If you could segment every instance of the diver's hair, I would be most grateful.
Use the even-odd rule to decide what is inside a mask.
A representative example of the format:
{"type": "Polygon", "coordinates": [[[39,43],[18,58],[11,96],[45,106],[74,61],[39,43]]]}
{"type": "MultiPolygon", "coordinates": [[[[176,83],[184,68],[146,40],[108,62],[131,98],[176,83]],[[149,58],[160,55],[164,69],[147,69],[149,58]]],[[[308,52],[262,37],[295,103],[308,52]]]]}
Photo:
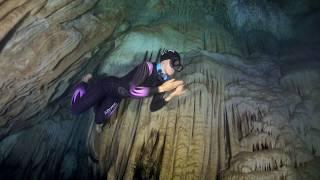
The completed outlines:
{"type": "Polygon", "coordinates": [[[164,60],[165,60],[169,59],[173,61],[176,60],[180,61],[180,57],[179,53],[173,50],[170,50],[164,49],[161,54],[160,57],[160,62],[164,60]]]}

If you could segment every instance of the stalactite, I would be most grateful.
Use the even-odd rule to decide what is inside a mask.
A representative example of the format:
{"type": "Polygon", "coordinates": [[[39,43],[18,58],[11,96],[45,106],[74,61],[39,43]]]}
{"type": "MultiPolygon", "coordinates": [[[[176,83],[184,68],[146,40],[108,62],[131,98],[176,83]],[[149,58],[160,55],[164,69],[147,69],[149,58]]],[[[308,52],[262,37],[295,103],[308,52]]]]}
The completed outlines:
{"type": "MultiPolygon", "coordinates": [[[[207,44],[206,37],[206,32],[203,32],[203,49],[206,50],[207,50],[207,47],[206,42],[207,44]]],[[[209,42],[210,42],[210,41],[209,40],[209,42]]]]}
{"type": "Polygon", "coordinates": [[[228,114],[226,110],[225,111],[225,117],[224,121],[225,127],[224,126],[225,130],[225,142],[226,140],[225,144],[226,144],[225,152],[227,155],[227,166],[225,167],[229,168],[230,167],[230,163],[232,155],[231,143],[230,140],[231,142],[229,123],[228,114]]]}

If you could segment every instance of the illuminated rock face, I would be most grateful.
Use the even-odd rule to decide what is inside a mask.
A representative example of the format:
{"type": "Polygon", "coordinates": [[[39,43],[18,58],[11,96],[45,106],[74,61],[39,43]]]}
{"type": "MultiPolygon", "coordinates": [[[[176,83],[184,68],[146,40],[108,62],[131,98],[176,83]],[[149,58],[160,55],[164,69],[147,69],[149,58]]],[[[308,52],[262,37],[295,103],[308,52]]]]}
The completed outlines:
{"type": "MultiPolygon", "coordinates": [[[[148,110],[151,99],[127,101],[123,102],[117,114],[105,128],[101,134],[96,134],[94,128],[88,133],[89,145],[92,154],[91,165],[97,176],[107,177],[113,179],[123,178],[127,179],[138,178],[169,179],[176,178],[189,179],[187,178],[204,179],[220,178],[225,179],[292,179],[311,178],[310,173],[317,169],[319,146],[319,135],[314,135],[320,130],[314,129],[301,133],[295,121],[297,111],[303,114],[307,113],[307,109],[297,109],[305,99],[297,91],[287,88],[279,83],[282,78],[279,67],[274,62],[272,57],[258,57],[259,61],[250,61],[235,56],[212,53],[204,51],[194,55],[185,57],[186,69],[176,78],[182,78],[186,83],[189,90],[187,94],[172,101],[165,108],[153,113],[148,110]],[[309,141],[308,137],[314,140],[309,141]]],[[[311,121],[316,122],[317,114],[310,114],[311,121]]],[[[304,130],[308,124],[301,119],[300,123],[304,130]]]]}
{"type": "Polygon", "coordinates": [[[101,14],[94,14],[92,9],[97,2],[96,0],[85,1],[79,0],[55,0],[51,1],[41,0],[28,1],[24,0],[2,0],[0,4],[0,104],[0,167],[0,179],[27,179],[50,178],[55,179],[60,178],[64,179],[82,177],[86,173],[77,173],[81,167],[86,170],[85,143],[85,133],[87,129],[88,117],[81,121],[75,121],[75,117],[70,114],[69,109],[70,102],[68,98],[62,98],[64,102],[60,102],[61,97],[68,96],[70,87],[78,80],[78,76],[92,70],[100,64],[96,57],[101,56],[113,46],[106,44],[100,49],[99,45],[112,35],[113,31],[122,20],[122,16],[118,13],[108,16],[101,14]]]}
{"type": "Polygon", "coordinates": [[[217,72],[210,72],[210,68],[215,65],[207,61],[202,61],[201,58],[193,59],[181,75],[189,88],[189,91],[185,97],[174,100],[164,108],[154,113],[149,113],[150,98],[140,101],[136,100],[123,102],[117,114],[112,121],[110,125],[106,126],[101,134],[95,134],[94,129],[91,135],[92,141],[92,154],[99,163],[92,162],[93,168],[111,178],[119,178],[132,179],[133,177],[140,178],[155,178],[160,177],[160,179],[183,178],[209,179],[218,175],[220,170],[225,167],[226,154],[225,150],[227,146],[224,140],[226,135],[223,114],[224,106],[223,101],[224,83],[217,72]]]}
{"type": "Polygon", "coordinates": [[[319,14],[313,12],[320,4],[309,0],[304,3],[303,9],[299,10],[299,2],[285,1],[226,1],[186,0],[182,1],[162,0],[147,1],[105,0],[0,0],[0,179],[191,179],[320,179],[319,169],[320,141],[320,76],[317,29],[311,28],[319,14]],[[177,49],[182,55],[185,66],[184,71],[175,77],[186,82],[188,90],[186,94],[173,100],[161,110],[151,113],[148,108],[152,98],[140,100],[123,100],[117,112],[106,125],[101,133],[97,133],[93,123],[94,115],[91,110],[78,116],[70,114],[70,89],[85,73],[102,74],[121,76],[138,64],[146,51],[156,53],[159,48],[177,49]],[[292,37],[300,39],[290,46],[280,47],[279,41],[292,37]],[[302,22],[291,17],[305,15],[313,16],[302,22]],[[301,27],[291,28],[296,23],[304,23],[301,27]],[[287,8],[286,3],[296,8],[287,8]]]}
{"type": "Polygon", "coordinates": [[[1,4],[1,9],[9,11],[3,13],[1,30],[2,44],[0,58],[0,62],[1,72],[0,73],[1,101],[0,115],[1,119],[0,123],[3,128],[0,133],[0,138],[4,137],[9,131],[15,131],[28,125],[23,121],[34,116],[42,109],[62,95],[71,83],[69,82],[76,73],[75,69],[80,69],[93,54],[93,49],[106,38],[111,35],[119,19],[115,20],[114,17],[103,17],[106,19],[99,19],[88,11],[94,5],[95,1],[90,1],[86,2],[78,1],[67,2],[63,1],[53,1],[50,3],[39,1],[21,2],[21,4],[10,1],[6,1],[1,4]],[[106,28],[105,20],[109,21],[106,28]],[[10,13],[10,8],[15,9],[10,13]],[[63,12],[68,10],[68,14],[63,12]],[[77,7],[75,11],[74,6],[77,7]]]}

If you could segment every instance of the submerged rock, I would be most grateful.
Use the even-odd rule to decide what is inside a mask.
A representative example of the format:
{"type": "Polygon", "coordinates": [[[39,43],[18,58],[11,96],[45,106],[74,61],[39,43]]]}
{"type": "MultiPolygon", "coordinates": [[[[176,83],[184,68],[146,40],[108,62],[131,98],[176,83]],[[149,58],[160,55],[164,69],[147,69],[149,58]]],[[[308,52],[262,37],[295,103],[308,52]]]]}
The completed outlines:
{"type": "Polygon", "coordinates": [[[317,31],[318,3],[307,1],[300,2],[256,0],[244,1],[222,1],[186,0],[182,1],[160,0],[145,1],[137,0],[128,1],[124,0],[39,0],[0,0],[0,179],[208,179],[319,179],[320,129],[319,53],[317,31]],[[184,71],[177,74],[176,79],[184,79],[188,92],[184,95],[173,99],[161,110],[150,113],[149,108],[151,97],[140,100],[123,100],[117,112],[98,134],[96,130],[93,110],[76,116],[70,113],[70,96],[73,85],[87,73],[121,76],[141,62],[146,51],[153,52],[153,62],[159,48],[175,49],[180,52],[185,66],[184,71]],[[292,28],[298,24],[306,25],[296,28],[292,28]],[[286,5],[296,8],[290,10],[286,5]],[[301,23],[304,16],[309,17],[301,23]]]}

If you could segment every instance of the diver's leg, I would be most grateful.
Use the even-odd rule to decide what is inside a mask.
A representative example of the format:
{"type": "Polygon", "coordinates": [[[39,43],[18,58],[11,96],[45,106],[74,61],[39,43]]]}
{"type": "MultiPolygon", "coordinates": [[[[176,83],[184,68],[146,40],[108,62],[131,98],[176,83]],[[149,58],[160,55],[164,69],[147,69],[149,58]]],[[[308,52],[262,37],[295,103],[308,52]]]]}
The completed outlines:
{"type": "Polygon", "coordinates": [[[122,99],[111,97],[106,97],[102,102],[99,107],[96,108],[95,115],[95,121],[97,124],[101,124],[107,122],[105,121],[109,120],[112,115],[118,108],[119,104],[121,100],[122,99]]]}
{"type": "Polygon", "coordinates": [[[101,85],[97,83],[88,84],[88,83],[82,81],[75,86],[72,97],[71,102],[71,111],[76,114],[78,114],[87,110],[94,105],[103,99],[105,95],[104,91],[101,85]]]}

